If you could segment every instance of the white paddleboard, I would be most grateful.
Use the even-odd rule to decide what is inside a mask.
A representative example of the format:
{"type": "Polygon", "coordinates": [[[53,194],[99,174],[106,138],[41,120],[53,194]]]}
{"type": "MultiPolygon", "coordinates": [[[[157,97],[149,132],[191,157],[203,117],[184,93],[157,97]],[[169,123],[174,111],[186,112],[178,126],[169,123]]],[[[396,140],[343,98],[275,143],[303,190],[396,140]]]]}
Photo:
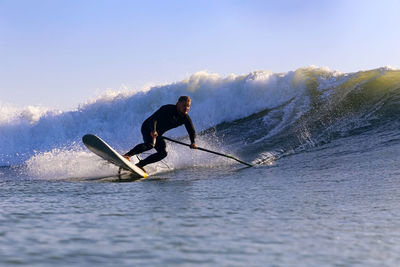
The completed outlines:
{"type": "Polygon", "coordinates": [[[82,137],[82,141],[87,148],[94,153],[107,161],[123,169],[129,171],[138,176],[138,178],[145,178],[149,175],[126,159],[100,138],[92,134],[87,134],[82,137]]]}

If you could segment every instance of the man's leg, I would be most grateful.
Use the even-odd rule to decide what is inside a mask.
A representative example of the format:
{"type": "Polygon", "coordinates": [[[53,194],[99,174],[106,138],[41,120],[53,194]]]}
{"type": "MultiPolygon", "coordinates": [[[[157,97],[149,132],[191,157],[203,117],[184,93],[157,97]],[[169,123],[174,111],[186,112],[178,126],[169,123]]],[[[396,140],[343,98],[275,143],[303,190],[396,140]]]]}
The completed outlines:
{"type": "Polygon", "coordinates": [[[161,137],[157,137],[156,142],[156,144],[154,148],[156,149],[157,153],[153,154],[142,160],[136,166],[143,167],[149,164],[157,162],[161,160],[167,156],[167,146],[165,140],[161,137]]]}
{"type": "Polygon", "coordinates": [[[142,128],[141,132],[143,137],[144,143],[136,145],[135,147],[125,154],[124,153],[124,157],[129,157],[142,153],[151,149],[155,147],[154,146],[153,140],[150,135],[150,132],[142,128]]]}
{"type": "Polygon", "coordinates": [[[152,143],[142,143],[137,145],[123,156],[128,156],[130,157],[134,155],[142,153],[149,150],[153,148],[153,147],[152,143]]]}

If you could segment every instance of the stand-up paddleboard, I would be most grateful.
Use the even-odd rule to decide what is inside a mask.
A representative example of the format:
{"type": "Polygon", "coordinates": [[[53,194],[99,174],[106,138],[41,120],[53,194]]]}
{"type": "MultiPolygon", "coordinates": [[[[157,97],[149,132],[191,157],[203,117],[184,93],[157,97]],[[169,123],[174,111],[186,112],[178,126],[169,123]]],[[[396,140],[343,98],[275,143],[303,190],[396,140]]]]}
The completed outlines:
{"type": "Polygon", "coordinates": [[[145,178],[149,175],[126,159],[100,138],[92,134],[88,134],[84,136],[83,135],[82,140],[85,146],[91,151],[102,158],[111,163],[121,168],[130,172],[135,175],[139,178],[145,178]]]}

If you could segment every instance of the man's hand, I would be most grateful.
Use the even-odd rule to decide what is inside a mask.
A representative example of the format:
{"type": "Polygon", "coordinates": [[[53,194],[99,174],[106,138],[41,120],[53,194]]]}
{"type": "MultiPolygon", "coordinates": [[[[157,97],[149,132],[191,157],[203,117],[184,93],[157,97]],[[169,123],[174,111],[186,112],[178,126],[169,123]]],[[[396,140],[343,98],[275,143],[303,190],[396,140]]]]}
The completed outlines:
{"type": "Polygon", "coordinates": [[[130,157],[127,155],[122,156],[129,161],[130,161],[130,157]]]}
{"type": "Polygon", "coordinates": [[[152,138],[156,138],[158,135],[157,131],[154,131],[150,133],[150,134],[152,138]]]}
{"type": "Polygon", "coordinates": [[[194,143],[193,142],[190,146],[191,149],[197,149],[197,145],[194,143]]]}

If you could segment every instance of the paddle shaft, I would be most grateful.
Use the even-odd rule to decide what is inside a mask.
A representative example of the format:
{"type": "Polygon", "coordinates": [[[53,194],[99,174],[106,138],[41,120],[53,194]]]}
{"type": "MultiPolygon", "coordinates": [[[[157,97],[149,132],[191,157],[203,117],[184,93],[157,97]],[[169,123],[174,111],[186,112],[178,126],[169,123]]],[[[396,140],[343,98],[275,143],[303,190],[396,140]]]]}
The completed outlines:
{"type": "MultiPolygon", "coordinates": [[[[254,166],[250,164],[240,160],[232,156],[228,155],[213,151],[204,148],[198,147],[196,149],[210,153],[225,157],[232,159],[250,167],[254,166]]],[[[161,137],[163,138],[172,142],[173,142],[186,146],[190,147],[190,145],[173,139],[163,136],[161,137]]]]}

